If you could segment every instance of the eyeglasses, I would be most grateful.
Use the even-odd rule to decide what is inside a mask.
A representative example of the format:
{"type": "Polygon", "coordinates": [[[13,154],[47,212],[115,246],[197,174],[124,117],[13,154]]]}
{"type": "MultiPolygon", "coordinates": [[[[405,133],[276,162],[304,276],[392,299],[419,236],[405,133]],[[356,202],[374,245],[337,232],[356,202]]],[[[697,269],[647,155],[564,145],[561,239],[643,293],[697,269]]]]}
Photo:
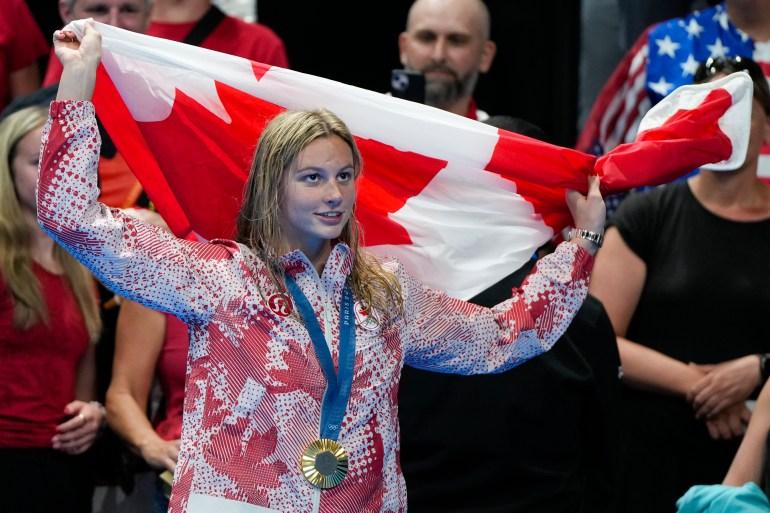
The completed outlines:
{"type": "Polygon", "coordinates": [[[753,80],[765,80],[764,74],[758,64],[754,61],[748,58],[739,56],[733,57],[710,57],[703,63],[698,68],[694,76],[694,81],[698,83],[708,79],[718,74],[729,74],[740,71],[747,71],[753,80]]]}

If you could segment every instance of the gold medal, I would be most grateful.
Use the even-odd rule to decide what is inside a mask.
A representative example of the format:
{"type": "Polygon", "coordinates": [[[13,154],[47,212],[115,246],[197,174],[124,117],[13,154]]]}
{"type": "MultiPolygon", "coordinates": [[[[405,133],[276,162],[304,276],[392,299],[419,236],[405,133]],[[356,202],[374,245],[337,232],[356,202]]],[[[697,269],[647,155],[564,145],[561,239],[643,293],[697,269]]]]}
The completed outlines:
{"type": "Polygon", "coordinates": [[[314,486],[324,489],[335,487],[342,482],[348,472],[348,455],[343,446],[334,440],[323,438],[311,443],[305,450],[300,461],[300,469],[305,478],[314,486]]]}

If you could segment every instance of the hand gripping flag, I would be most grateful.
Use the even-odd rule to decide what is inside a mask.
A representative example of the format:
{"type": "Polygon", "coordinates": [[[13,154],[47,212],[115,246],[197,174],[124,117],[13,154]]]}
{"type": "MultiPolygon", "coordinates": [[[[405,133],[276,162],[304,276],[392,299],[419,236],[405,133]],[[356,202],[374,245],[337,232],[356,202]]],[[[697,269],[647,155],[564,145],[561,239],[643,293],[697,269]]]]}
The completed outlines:
{"type": "MultiPolygon", "coordinates": [[[[471,297],[521,266],[537,248],[572,221],[564,201],[564,188],[586,191],[588,174],[601,175],[604,193],[665,182],[704,163],[741,159],[734,143],[741,135],[723,131],[728,126],[747,133],[749,120],[739,103],[751,100],[751,82],[742,77],[732,78],[733,88],[712,84],[700,103],[681,111],[674,109],[661,126],[650,126],[640,142],[624,145],[598,160],[593,156],[516,135],[444,111],[316,77],[170,41],[150,37],[97,23],[103,42],[103,55],[94,97],[97,113],[116,145],[173,231],[181,237],[193,232],[205,238],[231,237],[256,141],[265,124],[282,110],[327,108],[342,118],[352,131],[363,155],[364,167],[359,186],[356,211],[363,228],[363,243],[376,253],[396,257],[427,284],[461,298],[471,297]],[[723,127],[721,118],[744,115],[744,120],[723,127]]],[[[71,23],[71,30],[82,35],[85,21],[71,23]]]]}

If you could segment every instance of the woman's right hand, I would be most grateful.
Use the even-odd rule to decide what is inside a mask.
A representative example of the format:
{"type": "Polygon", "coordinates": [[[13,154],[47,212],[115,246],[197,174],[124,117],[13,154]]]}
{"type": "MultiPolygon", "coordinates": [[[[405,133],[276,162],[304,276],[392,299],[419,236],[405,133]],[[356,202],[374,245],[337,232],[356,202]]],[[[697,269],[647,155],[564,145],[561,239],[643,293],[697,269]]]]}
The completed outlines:
{"type": "Polygon", "coordinates": [[[57,93],[57,100],[62,101],[71,100],[75,101],[84,100],[91,100],[96,79],[96,71],[101,58],[101,35],[94,27],[92,21],[86,22],[83,38],[79,40],[74,32],[68,30],[56,31],[54,35],[54,45],[56,54],[63,66],[63,70],[57,93]]]}
{"type": "Polygon", "coordinates": [[[55,52],[64,67],[75,65],[83,65],[94,69],[97,67],[101,57],[101,35],[94,27],[92,22],[88,21],[85,25],[85,31],[82,40],[78,40],[77,35],[73,32],[65,29],[55,31],[53,40],[55,52]]]}
{"type": "Polygon", "coordinates": [[[141,457],[152,467],[158,469],[165,469],[174,472],[179,453],[180,443],[179,439],[167,441],[155,436],[138,447],[141,457]]]}
{"type": "Polygon", "coordinates": [[[722,439],[726,440],[742,436],[746,432],[746,427],[749,423],[752,414],[743,401],[730,405],[719,413],[705,420],[706,426],[712,439],[722,439]]]}

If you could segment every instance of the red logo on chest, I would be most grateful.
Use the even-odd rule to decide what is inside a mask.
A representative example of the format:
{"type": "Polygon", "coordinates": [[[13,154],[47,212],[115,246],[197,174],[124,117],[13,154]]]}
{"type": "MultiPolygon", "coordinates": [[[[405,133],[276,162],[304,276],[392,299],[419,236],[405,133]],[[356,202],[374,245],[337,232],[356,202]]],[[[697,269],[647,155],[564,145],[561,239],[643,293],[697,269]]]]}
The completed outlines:
{"type": "Polygon", "coordinates": [[[285,293],[275,293],[268,298],[268,306],[273,313],[282,317],[288,316],[292,313],[293,309],[290,297],[285,293]]]}

